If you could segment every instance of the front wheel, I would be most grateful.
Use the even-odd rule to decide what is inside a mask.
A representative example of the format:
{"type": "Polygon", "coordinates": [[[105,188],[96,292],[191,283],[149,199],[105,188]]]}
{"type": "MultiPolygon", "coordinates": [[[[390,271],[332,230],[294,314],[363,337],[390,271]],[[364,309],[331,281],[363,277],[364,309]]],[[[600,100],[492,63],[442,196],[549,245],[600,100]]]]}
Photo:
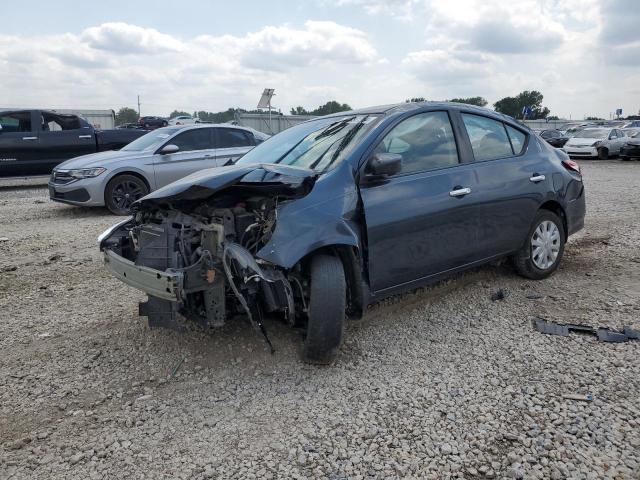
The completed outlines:
{"type": "Polygon", "coordinates": [[[607,160],[609,157],[609,152],[607,148],[602,148],[598,149],[598,158],[601,160],[607,160]]]}
{"type": "Polygon", "coordinates": [[[140,178],[136,176],[128,174],[118,175],[110,180],[105,189],[105,204],[110,211],[117,215],[125,215],[129,214],[132,203],[141,198],[149,193],[149,189],[144,181],[140,178]]]}
{"type": "Polygon", "coordinates": [[[341,260],[337,257],[325,254],[319,254],[312,258],[311,264],[310,287],[310,295],[308,311],[308,323],[303,355],[305,361],[317,364],[328,364],[333,361],[341,344],[343,335],[346,311],[346,283],[344,270],[341,260]]]}
{"type": "Polygon", "coordinates": [[[555,213],[547,210],[540,210],[537,214],[524,244],[514,257],[514,262],[517,272],[524,277],[537,280],[545,278],[552,274],[558,267],[563,254],[566,237],[562,221],[555,213]]]}

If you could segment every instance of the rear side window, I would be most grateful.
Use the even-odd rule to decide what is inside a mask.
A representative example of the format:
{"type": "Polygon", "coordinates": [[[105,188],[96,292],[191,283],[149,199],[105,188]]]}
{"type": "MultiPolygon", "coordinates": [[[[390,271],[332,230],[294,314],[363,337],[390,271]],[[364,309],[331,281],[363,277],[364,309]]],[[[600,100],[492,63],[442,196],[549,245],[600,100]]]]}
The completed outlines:
{"type": "Polygon", "coordinates": [[[376,148],[375,153],[396,153],[402,155],[402,167],[401,174],[411,173],[431,170],[453,166],[459,164],[456,143],[447,112],[429,112],[415,115],[399,123],[387,134],[376,148]]]}
{"type": "Polygon", "coordinates": [[[177,145],[181,151],[203,150],[213,148],[212,145],[211,133],[212,129],[208,128],[197,128],[181,133],[174,138],[168,143],[177,145]]]}
{"type": "Polygon", "coordinates": [[[486,117],[470,114],[462,114],[463,119],[473,150],[475,161],[483,161],[507,157],[513,155],[511,144],[504,127],[503,123],[486,117]]]}
{"type": "Polygon", "coordinates": [[[220,128],[218,131],[218,148],[225,148],[240,147],[251,146],[254,144],[253,135],[243,130],[226,128],[220,128]]]}
{"type": "Polygon", "coordinates": [[[524,148],[526,136],[524,133],[508,125],[505,125],[513,150],[513,154],[517,155],[521,154],[524,148]]]}

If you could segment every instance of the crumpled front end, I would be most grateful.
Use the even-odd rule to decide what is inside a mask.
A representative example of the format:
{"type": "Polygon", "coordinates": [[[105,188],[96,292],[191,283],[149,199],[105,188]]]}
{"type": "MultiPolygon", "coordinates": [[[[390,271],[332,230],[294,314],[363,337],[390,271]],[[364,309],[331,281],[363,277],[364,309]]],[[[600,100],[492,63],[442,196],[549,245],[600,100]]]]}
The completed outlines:
{"type": "MultiPolygon", "coordinates": [[[[293,325],[296,318],[296,304],[305,305],[304,281],[294,269],[287,269],[258,258],[256,254],[270,239],[276,223],[278,206],[307,194],[312,187],[314,178],[307,170],[293,178],[270,172],[260,175],[255,169],[232,180],[217,183],[201,181],[196,188],[190,187],[177,192],[175,186],[168,197],[158,196],[140,202],[133,217],[104,233],[100,241],[106,266],[116,278],[147,293],[148,300],[140,304],[140,315],[148,317],[150,326],[178,329],[186,327],[190,321],[206,328],[218,327],[238,315],[247,316],[257,331],[265,334],[261,319],[265,313],[280,315],[293,325]]],[[[234,172],[227,168],[226,177],[234,172]]]]}

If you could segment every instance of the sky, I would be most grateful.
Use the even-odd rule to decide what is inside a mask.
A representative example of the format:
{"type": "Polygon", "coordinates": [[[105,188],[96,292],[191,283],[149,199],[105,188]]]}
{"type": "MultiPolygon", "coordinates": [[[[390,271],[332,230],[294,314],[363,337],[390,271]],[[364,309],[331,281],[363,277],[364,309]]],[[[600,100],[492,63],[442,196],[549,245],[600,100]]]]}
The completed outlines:
{"type": "Polygon", "coordinates": [[[27,8],[14,1],[2,6],[0,37],[0,107],[85,108],[136,107],[139,94],[142,115],[167,115],[175,109],[217,111],[233,107],[255,109],[263,88],[275,88],[274,106],[285,112],[300,104],[310,110],[332,99],[357,107],[401,102],[414,96],[437,100],[483,95],[490,103],[525,90],[539,90],[552,114],[574,119],[592,115],[608,118],[619,107],[626,116],[640,111],[640,0],[401,0],[207,1],[203,0],[138,2],[115,0],[93,2],[32,0],[27,8]]]}

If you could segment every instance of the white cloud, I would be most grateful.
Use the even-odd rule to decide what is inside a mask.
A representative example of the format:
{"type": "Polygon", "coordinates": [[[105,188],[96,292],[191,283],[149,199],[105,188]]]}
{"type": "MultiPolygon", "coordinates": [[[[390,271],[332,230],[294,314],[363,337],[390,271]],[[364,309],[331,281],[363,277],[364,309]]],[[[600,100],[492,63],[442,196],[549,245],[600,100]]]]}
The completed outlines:
{"type": "Polygon", "coordinates": [[[307,21],[300,29],[289,26],[268,26],[242,36],[219,36],[203,35],[189,39],[179,39],[156,30],[122,23],[107,23],[86,29],[80,33],[42,36],[0,36],[0,68],[3,72],[0,88],[0,98],[9,99],[9,105],[115,107],[131,103],[139,93],[143,98],[144,112],[164,115],[174,108],[191,109],[220,109],[235,106],[253,108],[261,90],[266,86],[277,86],[279,104],[284,108],[310,100],[320,102],[325,91],[325,101],[345,93],[328,83],[338,69],[364,68],[381,60],[365,32],[329,21],[307,21]],[[312,79],[300,80],[312,71],[319,71],[312,79]]]}
{"type": "Polygon", "coordinates": [[[120,22],[111,22],[88,28],[81,33],[80,40],[92,48],[123,54],[133,54],[142,53],[146,54],[179,51],[184,48],[183,44],[177,39],[169,35],[161,33],[152,28],[147,28],[120,22]]]}
{"type": "Polygon", "coordinates": [[[199,43],[209,46],[213,50],[221,49],[227,52],[233,52],[236,59],[245,67],[271,71],[282,71],[294,67],[301,67],[328,62],[333,63],[356,64],[371,62],[377,58],[377,53],[363,32],[358,30],[327,21],[307,21],[304,25],[304,29],[297,29],[286,26],[278,27],[268,26],[256,32],[250,33],[243,37],[227,36],[220,37],[202,36],[197,39],[199,43]]]}
{"type": "Polygon", "coordinates": [[[414,74],[423,81],[432,85],[447,85],[467,83],[476,79],[482,79],[491,73],[490,66],[491,60],[485,55],[474,52],[437,49],[411,52],[401,62],[414,74]]]}

